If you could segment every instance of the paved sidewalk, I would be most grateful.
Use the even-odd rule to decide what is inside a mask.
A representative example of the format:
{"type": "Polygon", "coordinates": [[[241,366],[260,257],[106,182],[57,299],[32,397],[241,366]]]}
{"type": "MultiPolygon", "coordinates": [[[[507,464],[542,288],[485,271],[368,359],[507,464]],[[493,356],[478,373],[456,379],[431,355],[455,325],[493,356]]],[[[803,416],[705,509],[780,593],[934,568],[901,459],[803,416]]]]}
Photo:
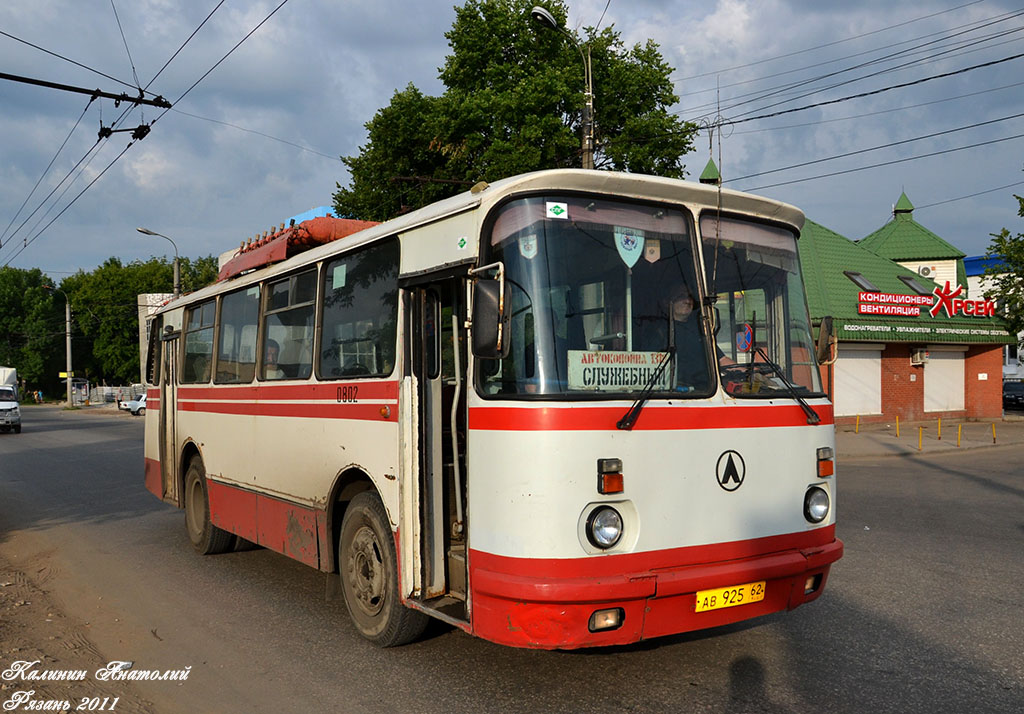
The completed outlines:
{"type": "Polygon", "coordinates": [[[853,425],[836,426],[837,457],[840,461],[861,458],[892,456],[910,457],[932,455],[943,452],[988,448],[1017,448],[1024,456],[1024,415],[1007,415],[1003,420],[970,421],[946,419],[941,420],[941,440],[938,420],[914,422],[900,422],[898,437],[896,423],[860,424],[859,434],[853,425]]]}

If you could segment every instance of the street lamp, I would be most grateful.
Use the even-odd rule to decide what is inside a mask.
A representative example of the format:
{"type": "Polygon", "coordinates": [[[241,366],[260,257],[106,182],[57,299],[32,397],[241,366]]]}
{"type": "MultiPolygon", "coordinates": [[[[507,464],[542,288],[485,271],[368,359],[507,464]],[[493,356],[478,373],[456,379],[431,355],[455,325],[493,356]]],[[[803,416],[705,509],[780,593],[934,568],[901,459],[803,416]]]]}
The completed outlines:
{"type": "Polygon", "coordinates": [[[70,301],[68,296],[64,291],[49,285],[42,286],[48,290],[61,293],[65,297],[66,305],[66,380],[67,402],[68,409],[73,406],[72,397],[72,358],[71,335],[71,314],[70,301]]]}
{"type": "Polygon", "coordinates": [[[545,8],[538,6],[534,6],[531,11],[531,18],[540,25],[549,29],[562,32],[579,51],[584,62],[585,80],[585,100],[582,117],[582,168],[587,169],[593,169],[594,133],[593,86],[591,67],[590,45],[588,43],[586,55],[573,35],[558,24],[554,16],[545,8]]]}
{"type": "Polygon", "coordinates": [[[180,296],[180,274],[178,250],[173,240],[167,236],[153,231],[143,227],[138,227],[137,231],[143,234],[167,239],[174,247],[175,255],[173,266],[173,298],[176,299],[180,296]]]}

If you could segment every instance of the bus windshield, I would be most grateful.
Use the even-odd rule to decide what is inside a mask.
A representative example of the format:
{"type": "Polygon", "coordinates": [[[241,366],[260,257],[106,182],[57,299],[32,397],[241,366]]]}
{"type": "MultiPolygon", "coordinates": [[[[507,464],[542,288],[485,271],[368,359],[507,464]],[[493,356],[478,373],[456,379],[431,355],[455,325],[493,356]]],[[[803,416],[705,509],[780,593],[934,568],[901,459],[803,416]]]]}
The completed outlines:
{"type": "Polygon", "coordinates": [[[498,211],[490,231],[488,262],[501,261],[506,269],[506,307],[510,315],[510,353],[501,360],[479,360],[478,382],[483,395],[611,396],[627,398],[651,386],[653,396],[709,396],[714,390],[710,342],[701,316],[692,221],[684,210],[651,204],[604,200],[592,197],[551,195],[521,199],[506,204],[498,211]]]}
{"type": "Polygon", "coordinates": [[[708,294],[714,301],[717,349],[723,357],[720,361],[721,382],[726,392],[737,397],[777,397],[794,393],[821,394],[822,387],[814,356],[814,347],[797,253],[796,235],[788,229],[706,213],[700,221],[708,294]]]}

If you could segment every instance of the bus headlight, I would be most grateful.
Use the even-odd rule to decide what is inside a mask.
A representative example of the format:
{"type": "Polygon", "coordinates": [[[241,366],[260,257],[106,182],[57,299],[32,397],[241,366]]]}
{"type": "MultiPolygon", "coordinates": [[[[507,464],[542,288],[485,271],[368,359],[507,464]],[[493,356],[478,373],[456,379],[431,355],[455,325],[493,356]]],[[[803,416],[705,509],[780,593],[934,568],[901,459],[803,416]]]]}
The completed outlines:
{"type": "Polygon", "coordinates": [[[820,523],[827,517],[830,507],[830,500],[827,492],[819,487],[815,486],[808,489],[805,495],[804,504],[804,513],[806,520],[812,523],[820,523]]]}
{"type": "Polygon", "coordinates": [[[592,511],[587,519],[586,530],[587,537],[591,544],[598,548],[607,549],[616,545],[622,536],[623,528],[622,518],[618,511],[609,506],[600,506],[592,511]]]}

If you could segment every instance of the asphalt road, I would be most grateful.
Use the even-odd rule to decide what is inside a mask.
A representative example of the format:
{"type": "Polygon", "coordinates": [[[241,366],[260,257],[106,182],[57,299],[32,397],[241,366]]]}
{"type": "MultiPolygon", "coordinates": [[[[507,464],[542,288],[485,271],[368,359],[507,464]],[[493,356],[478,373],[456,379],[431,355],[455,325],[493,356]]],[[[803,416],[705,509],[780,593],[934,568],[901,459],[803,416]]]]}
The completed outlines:
{"type": "MultiPolygon", "coordinates": [[[[419,643],[383,652],[364,642],[349,625],[343,602],[326,602],[324,575],[281,556],[261,549],[209,557],[194,555],[185,536],[182,513],[160,503],[142,487],[142,419],[28,407],[22,435],[0,434],[0,553],[46,591],[106,659],[132,660],[141,669],[191,669],[187,682],[144,682],[142,692],[158,712],[697,712],[1020,712],[1024,696],[1024,471],[1018,450],[1005,447],[926,458],[860,460],[839,464],[839,531],[847,553],[833,568],[825,595],[803,608],[740,625],[622,648],[565,653],[516,650],[487,643],[437,623],[419,643]]],[[[10,657],[0,645],[0,670],[10,657]]]]}

